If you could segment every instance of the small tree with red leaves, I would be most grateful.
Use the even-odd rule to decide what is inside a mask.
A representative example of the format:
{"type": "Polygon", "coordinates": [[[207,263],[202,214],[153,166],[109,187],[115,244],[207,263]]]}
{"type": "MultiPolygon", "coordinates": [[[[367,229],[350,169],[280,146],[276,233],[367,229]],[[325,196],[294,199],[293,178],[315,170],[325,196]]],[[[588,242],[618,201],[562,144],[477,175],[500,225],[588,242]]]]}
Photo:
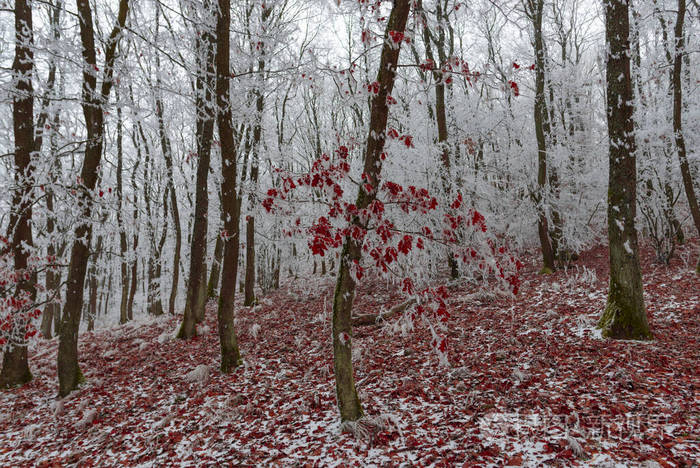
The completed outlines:
{"type": "MultiPolygon", "coordinates": [[[[460,263],[460,270],[465,280],[477,281],[508,294],[517,293],[519,285],[518,271],[522,264],[507,252],[496,235],[488,230],[484,216],[465,202],[461,194],[449,201],[440,201],[426,189],[385,181],[376,189],[365,173],[352,178],[348,147],[340,146],[331,156],[324,154],[313,163],[309,172],[296,174],[277,169],[281,182],[278,188],[269,189],[263,203],[265,210],[294,219],[284,231],[287,236],[305,235],[311,254],[322,257],[339,252],[346,239],[351,239],[360,245],[363,254],[360,259],[352,259],[349,266],[353,282],[358,283],[364,278],[378,276],[391,277],[399,284],[403,295],[416,301],[399,319],[401,329],[412,329],[417,322],[423,325],[431,332],[433,347],[442,365],[448,362],[447,330],[450,316],[447,307],[448,287],[432,284],[415,265],[424,265],[436,258],[435,252],[447,252],[460,263]],[[304,220],[297,215],[301,201],[313,198],[299,192],[319,194],[327,208],[321,216],[304,220]],[[347,184],[357,185],[358,191],[373,195],[373,200],[363,209],[346,199],[347,184]]],[[[350,335],[344,331],[339,340],[349,343],[350,335]]]]}
{"type": "Polygon", "coordinates": [[[416,298],[417,306],[409,312],[412,317],[421,317],[432,333],[434,346],[442,362],[446,364],[447,340],[443,331],[449,318],[446,304],[447,288],[419,285],[418,278],[410,268],[411,262],[425,250],[426,242],[447,247],[458,257],[473,265],[479,256],[483,277],[490,272],[517,289],[517,273],[498,261],[496,244],[484,237],[488,232],[482,215],[466,207],[460,195],[450,203],[442,204],[425,189],[381,180],[382,163],[387,157],[385,146],[386,138],[398,138],[407,149],[413,147],[413,138],[387,126],[390,102],[395,81],[401,43],[409,40],[404,33],[411,5],[407,0],[395,0],[386,27],[376,82],[368,87],[371,98],[369,129],[362,160],[363,166],[360,176],[350,177],[349,148],[341,145],[334,153],[334,157],[323,155],[313,163],[308,173],[292,175],[278,171],[282,180],[281,188],[270,189],[262,205],[271,212],[277,203],[288,201],[290,192],[305,188],[322,197],[329,210],[305,227],[297,220],[295,229],[309,234],[309,246],[313,254],[323,256],[330,250],[342,248],[333,304],[332,328],[336,395],[342,421],[355,421],[364,415],[355,386],[351,355],[352,345],[352,310],[357,281],[362,279],[367,268],[381,275],[394,275],[400,280],[403,293],[416,298]],[[348,201],[344,197],[347,180],[357,186],[355,202],[348,201]],[[474,248],[481,237],[488,249],[474,248]],[[470,251],[461,252],[462,243],[472,246],[470,251]]]}

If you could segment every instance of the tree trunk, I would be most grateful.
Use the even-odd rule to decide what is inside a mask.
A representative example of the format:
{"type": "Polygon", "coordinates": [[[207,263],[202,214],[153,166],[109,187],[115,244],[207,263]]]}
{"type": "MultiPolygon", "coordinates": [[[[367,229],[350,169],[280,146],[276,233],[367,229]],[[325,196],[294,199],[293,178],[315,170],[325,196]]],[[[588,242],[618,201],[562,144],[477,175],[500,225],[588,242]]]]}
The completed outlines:
{"type": "Polygon", "coordinates": [[[247,217],[246,224],[246,266],[244,286],[244,306],[251,306],[255,304],[256,300],[254,291],[255,281],[255,217],[251,215],[247,217]]]}
{"type": "MultiPolygon", "coordinates": [[[[14,76],[16,93],[13,99],[12,115],[13,119],[14,141],[15,187],[13,195],[8,234],[15,272],[28,271],[29,248],[33,247],[32,228],[32,203],[31,199],[32,181],[31,153],[34,149],[34,138],[33,131],[34,109],[33,87],[31,79],[33,71],[33,29],[31,4],[26,0],[16,0],[15,5],[15,55],[12,67],[12,72],[14,76]]],[[[18,330],[20,342],[12,344],[4,353],[0,373],[0,388],[22,385],[30,381],[32,377],[28,366],[26,345],[24,341],[24,330],[18,330]]],[[[31,302],[35,300],[36,290],[31,278],[18,280],[15,289],[15,296],[28,294],[31,302]]],[[[13,326],[27,327],[23,320],[17,320],[13,326]]],[[[10,313],[27,312],[24,310],[10,313]]]]}
{"type": "MultiPolygon", "coordinates": [[[[54,211],[54,185],[57,181],[55,169],[57,165],[60,173],[60,159],[57,153],[57,134],[60,124],[60,112],[55,111],[52,120],[50,138],[50,162],[48,174],[49,183],[46,189],[47,223],[47,235],[49,242],[47,249],[48,263],[55,263],[58,251],[53,236],[56,228],[56,215],[54,211]]],[[[59,322],[60,316],[60,269],[50,267],[46,272],[45,281],[46,293],[49,300],[46,306],[42,318],[41,329],[42,335],[47,339],[51,339],[53,324],[59,322]]],[[[37,129],[43,128],[48,117],[49,97],[49,91],[53,91],[56,79],[56,60],[50,60],[47,90],[42,113],[37,124],[37,129]]],[[[60,14],[63,6],[61,0],[53,5],[50,19],[53,38],[57,42],[60,38],[60,14]]],[[[41,132],[34,139],[34,151],[41,151],[43,143],[43,130],[38,130],[41,132]]],[[[59,249],[58,257],[63,255],[65,243],[59,249]]],[[[58,333],[58,328],[53,329],[58,333]]]]}
{"type": "MultiPolygon", "coordinates": [[[[435,116],[438,132],[438,145],[441,150],[441,161],[443,168],[441,174],[441,178],[443,189],[449,198],[451,191],[451,184],[450,175],[451,165],[448,140],[447,119],[445,99],[445,83],[443,73],[443,67],[445,66],[443,54],[440,54],[440,69],[437,69],[436,62],[431,45],[432,36],[428,26],[427,18],[423,10],[421,1],[419,1],[416,6],[420,13],[423,24],[423,38],[425,46],[427,59],[433,64],[432,76],[435,82],[435,116]]],[[[459,275],[458,267],[456,259],[449,252],[447,262],[450,269],[451,278],[456,279],[459,275]]],[[[438,36],[438,46],[439,50],[443,50],[444,46],[444,32],[441,30],[438,36]]],[[[438,16],[441,16],[441,9],[438,5],[438,16]]]]}
{"type": "Polygon", "coordinates": [[[619,339],[651,339],[643,297],[643,289],[638,251],[637,234],[635,225],[636,207],[636,166],[630,59],[628,0],[610,0],[606,5],[606,41],[608,50],[606,71],[607,87],[607,113],[609,140],[608,233],[609,241],[610,282],[607,306],[598,324],[604,336],[619,339]]]}
{"type": "Polygon", "coordinates": [[[536,90],[534,112],[535,129],[538,149],[538,180],[539,193],[536,198],[538,214],[538,231],[543,259],[542,273],[551,273],[555,267],[555,255],[549,235],[549,230],[544,201],[544,196],[547,189],[547,157],[546,138],[547,112],[545,98],[545,49],[542,30],[543,0],[528,0],[529,14],[533,23],[536,76],[536,90]]]}
{"type": "Polygon", "coordinates": [[[162,298],[162,288],[161,284],[162,272],[162,253],[167,237],[168,225],[167,221],[168,217],[168,188],[167,185],[163,196],[163,223],[161,235],[154,254],[153,264],[153,275],[152,282],[149,283],[149,314],[156,316],[161,316],[164,312],[162,298]]]}
{"type": "MultiPolygon", "coordinates": [[[[251,182],[251,191],[249,195],[249,202],[252,208],[257,203],[255,192],[258,180],[259,162],[259,150],[261,142],[262,132],[262,122],[264,106],[264,94],[262,88],[265,78],[265,50],[263,41],[259,47],[258,74],[259,72],[259,86],[254,92],[256,99],[256,119],[253,130],[252,152],[250,178],[251,182]]],[[[252,306],[256,301],[254,292],[256,268],[255,267],[256,258],[255,247],[255,219],[253,213],[246,218],[246,262],[244,300],[244,306],[252,306]]],[[[266,8],[263,3],[261,16],[262,30],[265,30],[266,23],[272,12],[272,7],[266,8]]]]}
{"type": "MultiPolygon", "coordinates": [[[[46,272],[45,281],[46,293],[49,301],[44,310],[42,318],[41,329],[42,334],[47,340],[52,337],[52,327],[57,334],[59,333],[57,325],[60,320],[60,284],[61,272],[59,268],[55,268],[49,267],[46,272]]],[[[65,246],[65,242],[57,252],[55,240],[52,238],[56,228],[56,216],[54,212],[54,200],[53,185],[56,181],[55,174],[53,167],[54,159],[49,170],[49,175],[50,183],[46,190],[47,218],[47,237],[50,239],[47,248],[48,263],[56,263],[58,257],[62,256],[65,246]]],[[[56,159],[56,141],[55,134],[52,132],[51,141],[51,157],[56,159]]],[[[57,131],[59,120],[58,114],[56,114],[53,123],[53,132],[57,131]]]]}
{"type": "MultiPolygon", "coordinates": [[[[683,31],[684,25],[684,18],[686,10],[686,4],[685,0],[678,0],[678,10],[675,28],[675,54],[674,58],[672,79],[673,93],[673,126],[678,157],[680,165],[683,183],[685,192],[691,213],[698,235],[700,235],[700,208],[693,184],[689,163],[686,152],[685,141],[682,128],[682,108],[683,104],[682,93],[682,60],[685,47],[683,31]]],[[[700,255],[699,255],[696,271],[700,275],[700,255]]]]}
{"type": "MultiPolygon", "coordinates": [[[[128,302],[127,307],[127,316],[125,321],[133,319],[133,313],[135,297],[138,284],[138,257],[136,251],[138,247],[138,239],[139,241],[138,231],[135,231],[133,237],[132,250],[134,254],[134,257],[131,261],[130,281],[128,302]]],[[[136,199],[134,199],[134,225],[138,219],[138,216],[136,204],[136,199]]]]}
{"type": "MultiPolygon", "coordinates": [[[[351,316],[356,284],[350,272],[350,265],[362,258],[362,241],[347,235],[344,239],[333,303],[332,326],[336,388],[336,395],[342,421],[354,421],[362,417],[363,411],[355,386],[352,362],[352,331],[351,316]]],[[[411,2],[407,0],[394,0],[391,12],[385,33],[378,74],[379,92],[372,98],[369,131],[364,158],[364,172],[367,176],[367,181],[374,189],[368,194],[361,186],[358,192],[356,204],[358,211],[366,209],[375,198],[377,190],[380,184],[382,161],[380,156],[385,144],[385,136],[388,113],[387,97],[393,91],[400,48],[400,44],[395,44],[389,37],[389,32],[404,33],[411,2]]],[[[359,217],[354,217],[351,222],[360,225],[359,217]]]]}
{"type": "Polygon", "coordinates": [[[117,200],[118,204],[117,209],[117,220],[119,232],[121,261],[120,262],[121,288],[120,313],[120,323],[123,324],[127,322],[128,318],[127,310],[129,295],[129,285],[127,256],[128,252],[127,236],[124,228],[123,217],[123,170],[122,129],[122,116],[121,107],[117,107],[117,165],[116,182],[117,200]]]}
{"type": "MultiPolygon", "coordinates": [[[[281,249],[277,248],[277,254],[275,263],[273,276],[274,280],[274,289],[279,289],[280,287],[280,282],[281,260],[281,249]]],[[[333,268],[333,266],[330,267],[333,268]]]]}
{"type": "Polygon", "coordinates": [[[129,263],[131,266],[131,272],[129,275],[130,282],[129,289],[129,299],[126,306],[126,315],[124,322],[131,320],[134,316],[134,299],[136,296],[136,289],[138,285],[138,276],[139,258],[136,251],[139,245],[139,236],[138,221],[139,217],[138,198],[138,186],[136,183],[136,173],[141,162],[141,146],[136,135],[136,128],[134,128],[132,135],[132,139],[136,148],[136,163],[131,174],[131,188],[133,195],[134,208],[132,213],[132,217],[134,225],[134,231],[131,243],[131,250],[133,257],[129,263]]]}
{"type": "Polygon", "coordinates": [[[103,278],[103,285],[102,289],[104,293],[101,297],[101,308],[103,315],[107,316],[109,312],[110,300],[110,294],[113,280],[111,268],[108,277],[106,278],[107,284],[106,289],[104,286],[105,278],[103,278]]]}
{"type": "MultiPolygon", "coordinates": [[[[189,276],[184,316],[177,338],[188,339],[196,336],[196,324],[204,315],[204,302],[201,298],[206,298],[206,254],[208,199],[208,177],[213,136],[214,114],[212,93],[214,73],[213,64],[214,60],[214,37],[207,21],[201,33],[201,39],[198,53],[205,55],[200,60],[197,81],[196,118],[197,150],[198,167],[196,179],[194,220],[190,248],[190,261],[189,276]]],[[[206,15],[210,12],[212,7],[210,0],[205,0],[206,15]]]]}
{"type": "Polygon", "coordinates": [[[161,146],[165,160],[168,177],[168,189],[170,197],[170,210],[172,215],[175,232],[175,248],[173,260],[173,268],[171,284],[171,291],[169,299],[168,313],[174,316],[179,278],[180,258],[181,254],[182,236],[177,196],[174,186],[174,176],[171,147],[170,142],[165,129],[163,114],[163,103],[159,96],[156,101],[156,114],[158,122],[158,129],[161,142],[161,146]]]}
{"type": "Polygon", "coordinates": [[[92,212],[90,193],[95,189],[103,146],[103,106],[108,99],[111,88],[117,45],[126,21],[129,0],[120,0],[117,22],[108,39],[105,54],[105,64],[101,89],[98,93],[96,75],[97,65],[91,7],[88,0],[77,0],[77,6],[84,64],[82,96],[83,100],[83,109],[87,130],[87,141],[81,175],[84,190],[79,190],[77,195],[82,208],[82,217],[85,222],[78,224],[75,230],[75,238],[80,240],[74,241],[71,251],[65,303],[62,318],[58,354],[59,396],[64,397],[73,390],[84,380],[78,364],[78,353],[77,344],[84,290],[84,285],[89,254],[88,248],[92,235],[92,227],[89,223],[92,212]]]}
{"type": "Polygon", "coordinates": [[[224,233],[225,239],[222,275],[217,316],[221,355],[221,371],[228,374],[242,363],[234,323],[234,303],[239,251],[240,205],[237,200],[236,185],[236,148],[233,132],[231,109],[229,105],[230,89],[230,0],[218,0],[219,14],[217,19],[216,88],[218,111],[217,117],[221,147],[223,180],[221,185],[222,207],[224,214],[224,233]]]}
{"type": "MultiPolygon", "coordinates": [[[[99,254],[95,257],[94,257],[91,263],[88,281],[88,308],[87,312],[88,326],[88,331],[94,330],[94,320],[97,314],[98,306],[98,277],[97,279],[98,269],[97,264],[99,261],[100,255],[99,254]]],[[[98,252],[100,251],[100,244],[103,242],[101,236],[98,240],[98,252]]]]}
{"type": "Polygon", "coordinates": [[[196,306],[197,315],[196,318],[196,323],[200,323],[204,321],[206,308],[207,298],[207,292],[206,288],[207,280],[206,255],[206,251],[205,249],[204,257],[205,261],[203,262],[200,279],[200,286],[198,290],[198,294],[196,306]]]}
{"type": "MultiPolygon", "coordinates": [[[[220,231],[215,244],[214,257],[207,287],[207,298],[213,298],[217,297],[217,293],[219,281],[221,274],[221,263],[223,258],[224,242],[220,231]]],[[[221,225],[220,230],[222,229],[225,222],[222,208],[221,213],[221,225]]]]}

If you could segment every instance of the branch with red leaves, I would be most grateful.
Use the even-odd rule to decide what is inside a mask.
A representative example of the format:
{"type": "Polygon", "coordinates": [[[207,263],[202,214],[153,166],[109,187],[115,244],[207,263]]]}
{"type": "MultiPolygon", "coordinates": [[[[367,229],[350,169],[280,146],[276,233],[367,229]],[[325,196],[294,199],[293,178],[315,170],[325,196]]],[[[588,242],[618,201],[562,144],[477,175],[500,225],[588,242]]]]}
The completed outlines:
{"type": "MultiPolygon", "coordinates": [[[[320,195],[326,212],[306,224],[298,216],[285,232],[288,237],[296,234],[305,235],[311,253],[322,257],[331,252],[337,252],[346,238],[355,239],[367,254],[362,262],[354,261],[350,266],[350,272],[356,281],[361,281],[367,269],[379,275],[391,275],[399,281],[402,292],[409,300],[386,313],[354,318],[354,324],[375,323],[378,318],[388,319],[412,307],[407,319],[414,321],[420,318],[431,330],[435,349],[441,354],[445,353],[447,339],[434,328],[444,328],[449,318],[446,302],[449,295],[445,287],[417,287],[418,275],[414,266],[420,256],[431,259],[435,254],[427,250],[428,245],[446,252],[462,263],[462,272],[491,282],[489,288],[497,288],[512,294],[517,293],[520,282],[518,272],[522,265],[500,242],[497,236],[488,230],[485,217],[476,209],[467,205],[459,193],[454,200],[441,202],[426,189],[385,181],[375,189],[366,174],[361,174],[359,182],[355,182],[350,178],[349,149],[341,145],[334,153],[334,158],[324,154],[312,164],[308,173],[292,174],[276,168],[281,181],[276,188],[270,188],[262,204],[268,212],[274,212],[281,215],[295,213],[294,205],[299,198],[296,194],[305,190],[320,195]],[[344,200],[343,184],[349,182],[360,184],[360,190],[376,195],[366,208],[360,209],[353,203],[344,200]]],[[[389,138],[399,138],[398,132],[390,128],[388,134],[389,138]]],[[[404,141],[410,142],[410,136],[406,135],[404,141]]]]}

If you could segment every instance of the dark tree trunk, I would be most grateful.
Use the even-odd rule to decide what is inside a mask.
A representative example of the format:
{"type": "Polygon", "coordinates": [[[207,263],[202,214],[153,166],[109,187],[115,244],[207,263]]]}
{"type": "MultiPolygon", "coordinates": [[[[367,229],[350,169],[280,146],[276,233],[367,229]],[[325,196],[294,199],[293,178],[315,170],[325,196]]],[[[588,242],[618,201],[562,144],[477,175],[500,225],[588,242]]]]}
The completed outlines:
{"type": "MultiPolygon", "coordinates": [[[[223,257],[224,245],[224,241],[220,231],[215,244],[214,256],[207,286],[207,298],[213,298],[217,297],[218,286],[221,273],[221,265],[223,257]]],[[[221,225],[220,230],[222,229],[225,222],[224,215],[223,217],[224,210],[221,208],[221,225]]]]}
{"type": "MultiPolygon", "coordinates": [[[[201,33],[200,47],[198,53],[203,54],[198,70],[196,107],[197,117],[197,157],[198,163],[195,192],[195,206],[193,227],[190,248],[190,261],[189,276],[184,317],[177,338],[188,339],[196,336],[196,323],[204,317],[204,304],[206,296],[206,253],[208,201],[208,179],[215,112],[213,105],[212,91],[214,78],[214,38],[209,24],[205,24],[201,33]]],[[[209,11],[212,7],[209,0],[205,0],[205,9],[209,11]]]]}
{"type": "Polygon", "coordinates": [[[221,355],[221,371],[228,374],[242,363],[234,323],[234,303],[239,251],[240,205],[237,200],[236,185],[236,148],[232,123],[232,113],[229,105],[230,87],[230,0],[218,0],[219,14],[217,19],[216,88],[218,111],[217,117],[221,146],[223,180],[221,185],[222,209],[224,213],[224,231],[225,239],[221,286],[217,316],[221,355]]]}
{"type": "MultiPolygon", "coordinates": [[[[362,241],[348,236],[344,240],[333,303],[332,326],[336,395],[342,421],[354,421],[363,416],[363,410],[355,386],[352,362],[352,333],[351,316],[356,284],[350,270],[350,265],[362,258],[362,241]]],[[[359,188],[356,203],[358,210],[366,209],[375,198],[380,183],[382,163],[380,156],[384,148],[386,127],[388,116],[387,98],[393,90],[400,49],[400,44],[394,44],[389,37],[389,31],[404,32],[411,4],[408,0],[394,0],[391,12],[385,33],[378,74],[379,92],[372,98],[369,131],[364,158],[364,172],[367,176],[367,181],[374,189],[370,194],[359,188]]],[[[360,224],[360,220],[356,217],[350,221],[354,224],[360,224]]]]}
{"type": "MultiPolygon", "coordinates": [[[[32,229],[32,203],[31,198],[32,184],[31,154],[34,148],[33,122],[34,118],[33,111],[34,102],[32,81],[33,65],[33,29],[31,4],[26,0],[16,0],[15,5],[15,55],[11,70],[14,76],[16,93],[13,99],[12,115],[13,119],[14,141],[15,187],[13,195],[8,232],[11,252],[14,262],[14,271],[19,272],[28,271],[28,261],[30,253],[25,247],[33,246],[32,229]]],[[[19,340],[3,354],[2,367],[0,371],[0,388],[26,384],[32,378],[27,361],[27,349],[24,340],[24,330],[20,330],[16,333],[19,340]]],[[[32,302],[37,294],[32,278],[19,280],[15,288],[15,295],[28,294],[32,302]]],[[[18,320],[14,326],[21,326],[26,328],[26,324],[18,320]]]]}
{"type": "Polygon", "coordinates": [[[155,316],[159,316],[164,313],[162,297],[162,289],[161,285],[162,273],[162,252],[167,238],[168,224],[168,200],[169,190],[167,184],[163,196],[163,224],[160,238],[156,246],[155,257],[153,260],[153,278],[149,285],[149,313],[155,316]]]}
{"type": "MultiPolygon", "coordinates": [[[[94,320],[97,315],[98,307],[98,269],[97,265],[100,258],[99,252],[98,255],[92,258],[88,279],[88,307],[87,311],[88,327],[88,331],[94,330],[94,320]]],[[[97,253],[101,250],[102,239],[101,236],[98,240],[98,244],[97,253]]]]}
{"type": "Polygon", "coordinates": [[[250,306],[254,305],[256,301],[254,292],[255,280],[255,217],[251,215],[247,217],[246,224],[246,267],[244,285],[244,306],[250,306]]]}
{"type": "Polygon", "coordinates": [[[538,214],[538,231],[543,259],[542,273],[551,273],[555,267],[555,253],[550,238],[548,223],[544,203],[544,194],[547,189],[547,155],[546,138],[548,122],[545,93],[545,49],[542,31],[542,22],[544,6],[544,0],[528,0],[529,14],[533,23],[536,77],[536,90],[534,112],[535,129],[538,149],[538,180],[539,193],[536,198],[538,214]]]}
{"type": "Polygon", "coordinates": [[[100,304],[103,315],[107,316],[109,312],[110,298],[111,289],[113,280],[112,271],[110,270],[107,278],[103,278],[102,284],[102,288],[103,293],[101,296],[101,302],[100,304]],[[105,279],[107,282],[106,288],[104,287],[105,279]]]}
{"type": "Polygon", "coordinates": [[[201,271],[200,278],[200,286],[198,290],[198,294],[196,306],[197,313],[196,320],[197,323],[200,323],[204,321],[207,299],[207,295],[206,284],[207,286],[206,249],[204,255],[204,260],[201,271]]]}
{"type": "MultiPolygon", "coordinates": [[[[251,182],[251,191],[249,197],[249,203],[253,208],[257,202],[255,195],[255,191],[258,179],[259,163],[259,151],[261,143],[262,131],[262,122],[264,106],[264,94],[262,89],[258,88],[254,93],[256,100],[256,119],[253,130],[252,152],[250,178],[251,182]]],[[[246,224],[246,263],[244,297],[244,306],[252,306],[256,301],[254,292],[256,269],[255,264],[256,260],[255,245],[255,219],[252,214],[247,217],[246,224]]],[[[258,62],[259,83],[263,83],[265,78],[265,50],[264,42],[259,51],[260,55],[258,62]]],[[[261,14],[261,21],[265,31],[265,25],[272,12],[272,7],[266,9],[263,3],[263,10],[261,14]]]]}
{"type": "MultiPolygon", "coordinates": [[[[46,189],[47,221],[47,235],[49,242],[47,249],[47,255],[49,263],[54,263],[57,256],[62,256],[65,244],[58,249],[53,238],[56,227],[56,216],[54,212],[54,185],[57,181],[55,168],[60,166],[60,160],[57,154],[57,141],[56,137],[60,123],[60,114],[56,110],[50,128],[50,162],[48,175],[49,183],[46,189]],[[56,251],[60,250],[60,254],[56,251]]],[[[45,285],[48,302],[42,315],[41,332],[46,339],[51,339],[53,324],[58,322],[60,318],[60,281],[61,275],[59,269],[50,267],[46,272],[45,285]]],[[[56,59],[51,59],[49,66],[47,89],[43,105],[43,109],[36,127],[39,132],[34,141],[34,151],[41,151],[44,133],[43,129],[49,114],[49,98],[54,89],[56,80],[56,59]]],[[[50,19],[53,38],[57,42],[60,38],[60,15],[63,3],[59,1],[53,5],[50,15],[50,19]]],[[[58,334],[58,327],[54,331],[58,334]]]]}
{"type": "Polygon", "coordinates": [[[637,233],[635,225],[636,207],[636,181],[637,183],[630,61],[629,25],[629,6],[627,0],[609,0],[606,4],[605,13],[607,53],[606,77],[607,81],[607,113],[609,140],[608,233],[609,241],[610,284],[607,305],[599,323],[603,336],[618,339],[651,339],[643,297],[643,290],[638,251],[637,233]]]}
{"type": "MultiPolygon", "coordinates": [[[[42,334],[46,339],[50,339],[52,335],[51,329],[53,327],[56,334],[60,333],[57,326],[60,321],[60,288],[61,272],[59,268],[49,267],[46,272],[45,283],[48,302],[43,312],[41,327],[42,334]]],[[[65,247],[65,243],[57,250],[53,235],[56,229],[55,222],[53,184],[55,181],[55,174],[52,167],[49,172],[50,183],[46,190],[47,216],[47,235],[50,239],[47,249],[47,255],[49,263],[57,263],[57,258],[62,257],[65,247]]],[[[51,140],[51,154],[53,158],[56,152],[55,137],[53,134],[51,140]]],[[[54,130],[58,125],[58,115],[56,115],[54,121],[54,130]]]]}
{"type": "Polygon", "coordinates": [[[81,175],[81,180],[85,190],[78,190],[78,198],[85,222],[77,225],[74,238],[82,240],[74,242],[71,251],[65,303],[62,318],[58,351],[59,396],[64,397],[73,390],[84,380],[78,364],[78,351],[77,346],[81,311],[83,303],[84,286],[89,254],[88,248],[92,235],[92,226],[88,223],[92,213],[92,204],[89,194],[95,189],[103,145],[103,106],[107,101],[113,84],[112,79],[118,41],[126,22],[129,0],[120,0],[117,22],[108,39],[105,54],[105,63],[101,90],[97,90],[97,80],[95,70],[97,70],[95,42],[91,8],[88,0],[77,0],[77,6],[84,64],[82,93],[84,114],[87,130],[87,141],[81,175]]]}
{"type": "Polygon", "coordinates": [[[138,196],[137,173],[142,157],[141,146],[137,134],[136,126],[134,126],[132,133],[132,140],[137,153],[137,159],[132,171],[131,180],[133,203],[132,217],[133,221],[134,231],[131,239],[132,243],[131,249],[133,256],[129,262],[130,270],[129,278],[130,280],[129,291],[125,321],[129,320],[133,315],[135,296],[138,284],[138,258],[137,251],[139,240],[139,236],[138,221],[139,217],[138,206],[138,196]]]}
{"type": "MultiPolygon", "coordinates": [[[[281,249],[277,248],[277,253],[276,260],[274,264],[273,276],[274,280],[274,289],[279,289],[280,285],[281,258],[281,249]]],[[[333,266],[330,267],[333,269],[333,266]]]]}
{"type": "Polygon", "coordinates": [[[120,323],[123,324],[127,322],[128,318],[127,310],[129,294],[128,261],[127,263],[128,246],[126,233],[124,228],[123,215],[123,156],[122,135],[123,131],[121,106],[117,108],[117,163],[116,186],[118,206],[117,207],[117,220],[119,232],[120,244],[120,253],[121,257],[120,266],[121,290],[120,307],[120,323]]]}
{"type": "Polygon", "coordinates": [[[171,286],[171,290],[168,307],[168,313],[173,316],[175,312],[175,305],[179,283],[179,274],[180,262],[182,239],[182,235],[177,196],[174,186],[174,177],[172,153],[170,142],[165,129],[163,114],[163,105],[162,101],[159,97],[156,101],[156,114],[158,122],[158,128],[160,139],[168,176],[168,190],[170,197],[170,210],[172,215],[175,232],[175,248],[173,260],[173,268],[171,286]]]}
{"type": "MultiPolygon", "coordinates": [[[[135,257],[131,260],[129,293],[127,308],[127,315],[125,321],[133,319],[133,312],[136,292],[138,284],[138,257],[136,252],[138,247],[139,236],[138,229],[135,229],[132,240],[132,251],[135,257]]],[[[137,226],[138,217],[137,198],[135,194],[135,184],[134,187],[134,206],[133,215],[134,225],[137,226]]]]}
{"type": "MultiPolygon", "coordinates": [[[[450,172],[451,168],[450,151],[448,139],[447,118],[445,98],[445,82],[443,74],[443,70],[445,66],[445,62],[444,52],[440,54],[439,70],[437,67],[431,44],[433,37],[428,27],[427,17],[422,8],[422,3],[420,0],[416,5],[420,13],[423,24],[423,39],[425,46],[427,59],[434,64],[432,72],[433,78],[435,82],[435,119],[437,124],[438,134],[438,144],[441,150],[441,160],[443,168],[441,175],[443,189],[449,198],[451,191],[451,179],[450,172]]],[[[456,259],[449,254],[447,260],[450,270],[451,278],[456,279],[459,275],[458,267],[456,259]]],[[[444,50],[444,32],[441,30],[438,35],[437,45],[440,52],[444,50]]],[[[442,21],[441,9],[438,5],[438,19],[442,21]]]]}
{"type": "MultiPolygon", "coordinates": [[[[672,78],[673,96],[673,126],[678,157],[680,165],[683,183],[685,192],[691,213],[696,229],[700,236],[700,208],[693,184],[688,158],[687,158],[685,141],[682,128],[682,108],[683,104],[682,93],[682,60],[685,47],[683,31],[684,27],[684,20],[686,9],[686,4],[685,0],[678,0],[678,10],[674,33],[675,41],[675,49],[672,78]]],[[[700,275],[700,255],[696,268],[696,272],[700,275]]]]}

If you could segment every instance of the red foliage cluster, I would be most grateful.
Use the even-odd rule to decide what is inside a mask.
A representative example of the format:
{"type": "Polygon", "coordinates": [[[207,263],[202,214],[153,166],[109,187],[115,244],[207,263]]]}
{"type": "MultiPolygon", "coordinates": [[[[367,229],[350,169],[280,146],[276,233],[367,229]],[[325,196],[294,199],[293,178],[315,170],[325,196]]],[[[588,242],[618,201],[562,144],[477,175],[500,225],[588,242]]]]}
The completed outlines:
{"type": "Polygon", "coordinates": [[[393,30],[388,33],[390,37],[394,44],[399,44],[402,42],[410,43],[410,37],[409,37],[403,33],[405,32],[397,31],[393,31],[393,30]]]}
{"type": "Polygon", "coordinates": [[[419,65],[419,68],[423,71],[431,71],[435,68],[435,64],[433,60],[427,59],[427,60],[419,65]]]}
{"type": "Polygon", "coordinates": [[[518,85],[515,81],[509,80],[508,82],[509,86],[513,92],[514,96],[519,96],[519,89],[518,85]]]}
{"type": "MultiPolygon", "coordinates": [[[[38,333],[33,321],[41,315],[41,311],[35,308],[31,295],[26,291],[17,291],[16,286],[21,282],[31,280],[35,266],[31,265],[28,269],[20,270],[14,269],[13,259],[9,248],[10,244],[7,238],[0,237],[0,352],[8,346],[23,343],[38,333]]],[[[38,258],[31,258],[33,265],[38,262],[38,258]]]]}
{"type": "MultiPolygon", "coordinates": [[[[324,256],[330,251],[340,248],[345,239],[352,239],[360,245],[373,272],[381,275],[397,273],[391,269],[396,262],[412,254],[414,247],[419,251],[424,249],[427,241],[443,246],[469,269],[478,270],[478,277],[494,279],[513,293],[517,293],[520,285],[518,274],[521,264],[502,247],[497,247],[496,237],[475,240],[487,235],[486,219],[478,210],[466,206],[461,194],[441,208],[437,198],[426,189],[410,185],[406,187],[394,181],[375,182],[364,172],[358,184],[364,192],[377,195],[365,208],[359,209],[355,204],[342,199],[344,193],[341,184],[350,179],[349,148],[340,146],[333,159],[325,154],[313,163],[308,173],[292,175],[279,170],[279,187],[269,189],[263,205],[268,212],[274,210],[282,200],[289,200],[291,192],[306,187],[325,193],[328,210],[304,228],[300,218],[296,218],[293,228],[284,231],[289,236],[299,234],[308,236],[308,246],[313,255],[324,256]],[[405,227],[397,227],[394,216],[402,217],[401,213],[420,213],[422,221],[415,232],[405,227]],[[399,210],[388,210],[389,206],[399,210]]],[[[439,289],[416,289],[413,278],[403,276],[400,280],[404,294],[419,297],[419,304],[414,311],[415,316],[429,316],[444,324],[448,317],[444,303],[446,291],[439,289]]],[[[387,133],[389,138],[398,139],[408,147],[413,146],[411,135],[400,135],[396,129],[390,128],[387,133]]],[[[446,338],[433,332],[434,348],[444,355],[446,345],[446,338]]],[[[356,261],[351,267],[352,274],[359,281],[364,275],[364,266],[356,261]]]]}

